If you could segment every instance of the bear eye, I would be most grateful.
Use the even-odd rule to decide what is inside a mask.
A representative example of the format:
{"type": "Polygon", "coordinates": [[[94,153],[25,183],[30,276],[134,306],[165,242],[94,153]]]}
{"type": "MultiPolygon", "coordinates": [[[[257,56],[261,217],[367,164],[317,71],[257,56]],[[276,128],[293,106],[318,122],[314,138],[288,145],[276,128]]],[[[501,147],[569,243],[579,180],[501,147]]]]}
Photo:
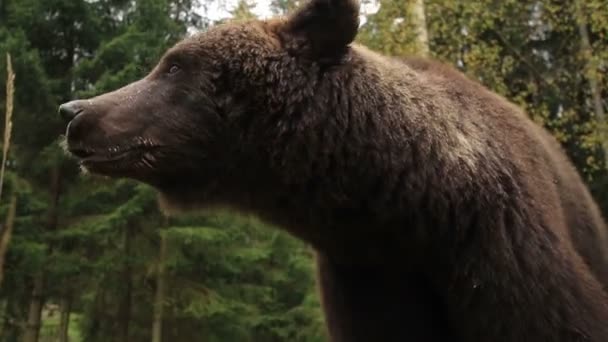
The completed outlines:
{"type": "Polygon", "coordinates": [[[173,64],[169,69],[168,74],[172,75],[175,74],[181,70],[179,66],[175,64],[173,64]]]}

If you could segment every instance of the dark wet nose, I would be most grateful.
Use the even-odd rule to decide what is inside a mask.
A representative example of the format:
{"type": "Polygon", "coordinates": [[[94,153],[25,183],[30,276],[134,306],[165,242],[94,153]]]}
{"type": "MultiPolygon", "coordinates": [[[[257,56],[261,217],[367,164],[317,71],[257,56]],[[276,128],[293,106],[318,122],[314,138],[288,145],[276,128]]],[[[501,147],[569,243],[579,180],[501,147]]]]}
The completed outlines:
{"type": "Polygon", "coordinates": [[[65,103],[59,106],[59,110],[58,111],[61,117],[67,122],[71,121],[72,120],[83,110],[81,105],[81,101],[75,100],[77,101],[73,101],[65,103]]]}

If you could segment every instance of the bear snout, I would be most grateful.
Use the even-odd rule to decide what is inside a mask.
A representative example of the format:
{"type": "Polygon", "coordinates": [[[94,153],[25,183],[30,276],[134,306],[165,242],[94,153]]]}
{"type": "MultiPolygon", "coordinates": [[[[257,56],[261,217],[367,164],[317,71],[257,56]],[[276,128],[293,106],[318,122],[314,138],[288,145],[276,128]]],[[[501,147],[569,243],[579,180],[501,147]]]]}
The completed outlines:
{"type": "Polygon", "coordinates": [[[93,127],[91,121],[90,114],[87,114],[85,101],[81,100],[74,100],[60,105],[59,110],[60,116],[67,122],[66,135],[68,146],[72,145],[81,144],[86,136],[88,135],[93,127]]]}
{"type": "Polygon", "coordinates": [[[69,152],[74,156],[80,159],[87,158],[94,154],[98,154],[100,150],[105,152],[108,147],[108,137],[112,134],[104,124],[102,119],[104,116],[99,106],[94,107],[94,102],[90,100],[75,100],[63,104],[59,106],[59,115],[66,121],[67,125],[65,133],[66,139],[66,146],[69,152]]]}
{"type": "Polygon", "coordinates": [[[82,101],[78,100],[74,100],[76,101],[71,101],[60,105],[58,111],[63,120],[64,120],[69,123],[71,121],[80,113],[81,113],[83,109],[82,106],[82,101]]]}

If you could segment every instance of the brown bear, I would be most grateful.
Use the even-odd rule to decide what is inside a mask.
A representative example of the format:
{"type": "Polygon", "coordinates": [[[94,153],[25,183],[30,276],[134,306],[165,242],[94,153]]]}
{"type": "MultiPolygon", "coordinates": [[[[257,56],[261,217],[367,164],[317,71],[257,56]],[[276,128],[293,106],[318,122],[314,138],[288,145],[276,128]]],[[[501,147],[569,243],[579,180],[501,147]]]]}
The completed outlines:
{"type": "Polygon", "coordinates": [[[156,186],[168,207],[187,209],[222,206],[257,215],[312,245],[317,253],[318,281],[330,339],[335,342],[371,341],[608,341],[608,247],[605,224],[589,192],[556,141],[512,104],[450,68],[424,59],[399,60],[382,56],[353,43],[358,29],[359,4],[354,0],[312,0],[286,18],[225,24],[188,38],[169,50],[148,76],[121,89],[91,99],[73,101],[60,106],[60,113],[68,120],[67,147],[90,172],[111,176],[132,178],[156,186]]]}

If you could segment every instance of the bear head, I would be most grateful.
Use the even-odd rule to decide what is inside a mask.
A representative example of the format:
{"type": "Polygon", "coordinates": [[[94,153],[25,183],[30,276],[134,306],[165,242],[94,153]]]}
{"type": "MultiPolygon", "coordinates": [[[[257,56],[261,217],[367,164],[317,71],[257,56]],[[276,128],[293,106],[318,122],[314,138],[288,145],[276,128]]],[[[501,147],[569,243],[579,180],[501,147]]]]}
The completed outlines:
{"type": "Polygon", "coordinates": [[[167,51],[150,73],[142,79],[117,90],[88,99],[75,100],[61,105],[59,111],[68,123],[66,133],[66,145],[69,152],[78,159],[82,167],[92,173],[115,177],[130,178],[150,184],[166,194],[181,194],[184,203],[211,201],[220,202],[233,191],[241,194],[275,176],[271,166],[281,167],[269,145],[280,143],[280,136],[290,130],[291,120],[301,115],[303,108],[319,102],[317,85],[320,74],[348,64],[350,44],[355,38],[359,24],[359,4],[354,0],[312,0],[285,18],[226,23],[186,38],[167,51]],[[198,199],[186,198],[195,193],[198,199]]]}

